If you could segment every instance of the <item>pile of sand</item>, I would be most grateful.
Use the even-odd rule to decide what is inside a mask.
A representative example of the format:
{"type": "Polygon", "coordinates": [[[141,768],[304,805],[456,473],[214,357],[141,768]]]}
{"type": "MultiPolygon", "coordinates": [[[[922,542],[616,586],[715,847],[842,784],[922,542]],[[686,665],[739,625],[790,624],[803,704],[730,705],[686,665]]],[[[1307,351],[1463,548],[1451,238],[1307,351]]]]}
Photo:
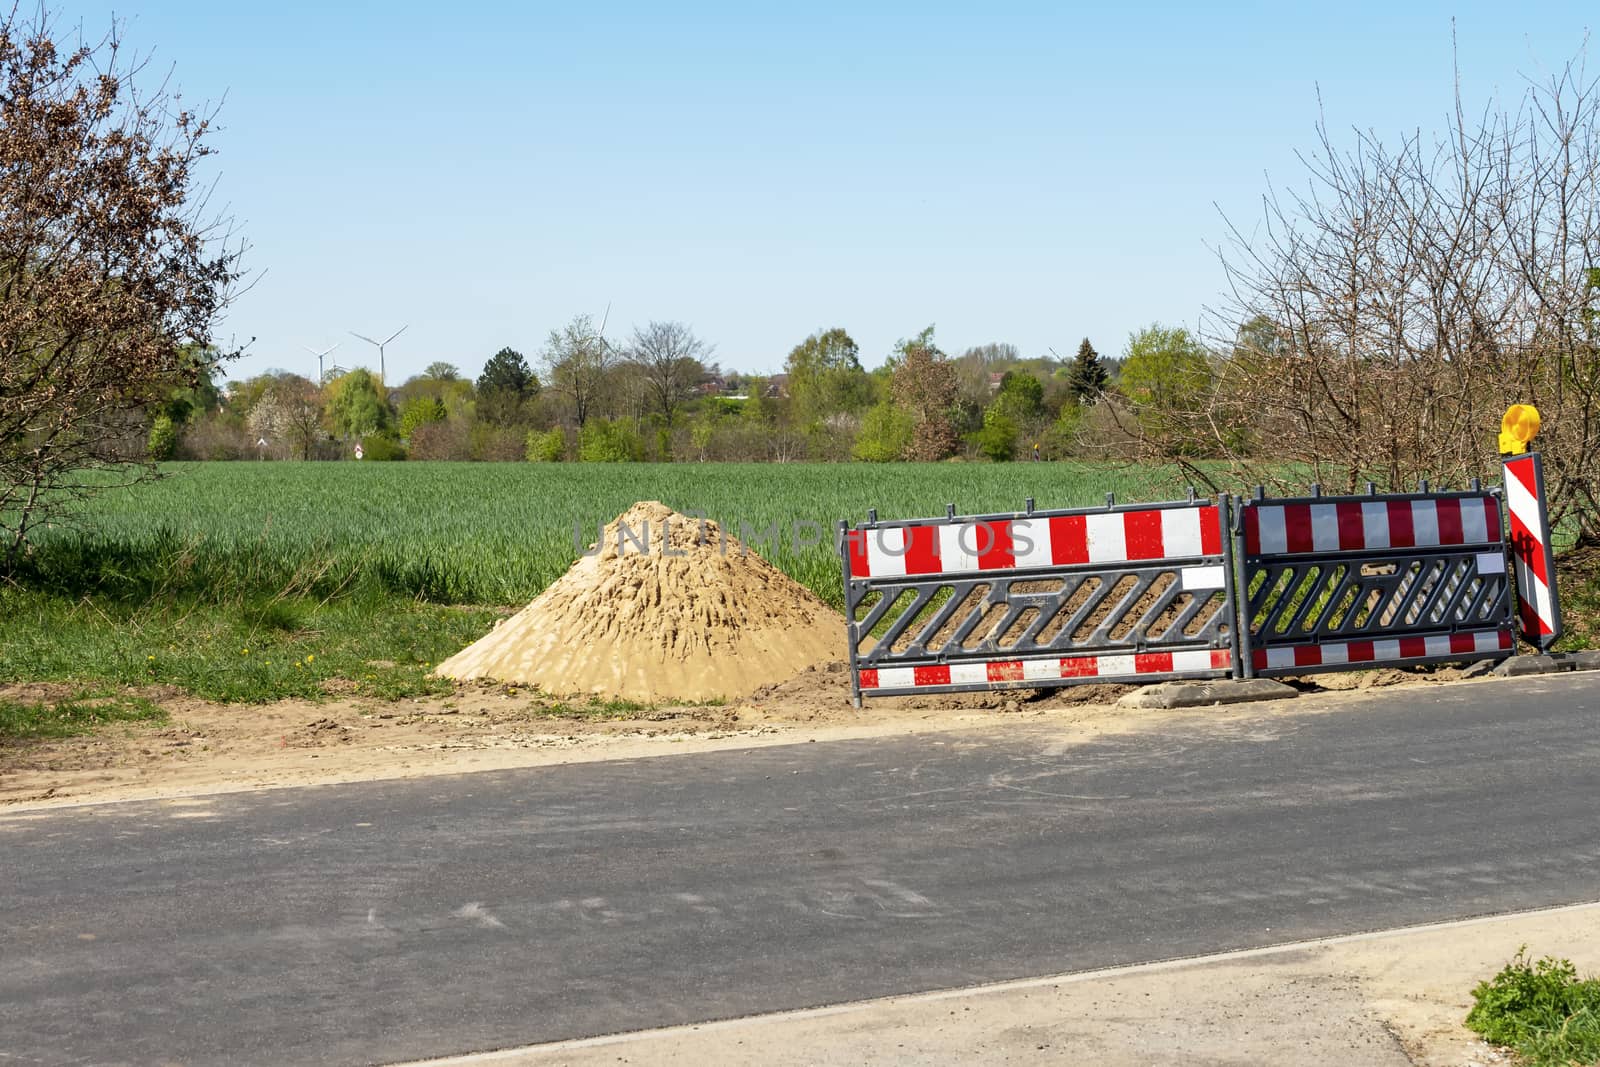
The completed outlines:
{"type": "Polygon", "coordinates": [[[535,685],[551,695],[589,694],[649,702],[688,701],[735,697],[783,680],[814,664],[846,656],[845,621],[839,613],[712,523],[686,517],[655,501],[635,504],[606,529],[597,553],[585,556],[527,606],[488,635],[439,665],[434,673],[459,680],[486,679],[535,685]]]}

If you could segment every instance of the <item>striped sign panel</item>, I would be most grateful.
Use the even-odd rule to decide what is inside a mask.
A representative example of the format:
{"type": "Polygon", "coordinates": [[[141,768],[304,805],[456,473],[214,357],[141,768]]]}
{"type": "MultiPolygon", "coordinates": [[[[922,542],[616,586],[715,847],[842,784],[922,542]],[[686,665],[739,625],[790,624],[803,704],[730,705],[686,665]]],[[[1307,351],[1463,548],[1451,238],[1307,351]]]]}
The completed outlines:
{"type": "Polygon", "coordinates": [[[1486,495],[1412,500],[1363,500],[1314,503],[1263,504],[1249,501],[1244,509],[1245,550],[1249,556],[1323,553],[1396,548],[1429,548],[1461,545],[1498,544],[1501,540],[1500,506],[1494,497],[1486,495]]]}
{"type": "Polygon", "coordinates": [[[1508,629],[1490,631],[1283,646],[1255,649],[1251,655],[1255,671],[1281,671],[1417,660],[1486,655],[1508,650],[1512,647],[1512,635],[1508,629]]]}
{"type": "Polygon", "coordinates": [[[849,567],[851,578],[910,577],[1057,567],[1081,564],[1120,563],[1215,556],[1222,554],[1222,529],[1216,505],[1186,507],[1047,515],[950,523],[927,523],[853,530],[847,533],[849,567]]]}
{"type": "Polygon", "coordinates": [[[1549,532],[1540,459],[1536,452],[1505,460],[1504,485],[1509,516],[1511,549],[1516,580],[1519,614],[1523,636],[1542,649],[1548,649],[1560,637],[1562,626],[1556,592],[1554,558],[1549,532]]]}
{"type": "Polygon", "coordinates": [[[990,686],[1001,683],[1056,682],[1064,679],[1135,680],[1142,676],[1182,673],[1229,672],[1232,654],[1224,648],[1174,651],[973,661],[915,666],[868,668],[860,671],[859,685],[862,690],[912,690],[923,688],[962,686],[990,686]]]}

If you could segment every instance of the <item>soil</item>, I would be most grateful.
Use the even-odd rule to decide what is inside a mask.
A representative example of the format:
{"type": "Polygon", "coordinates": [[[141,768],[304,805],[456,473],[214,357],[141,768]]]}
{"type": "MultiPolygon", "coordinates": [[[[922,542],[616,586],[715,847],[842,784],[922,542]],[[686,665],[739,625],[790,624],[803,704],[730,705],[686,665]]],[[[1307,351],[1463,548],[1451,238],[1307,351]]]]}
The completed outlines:
{"type": "Polygon", "coordinates": [[[658,502],[640,502],[607,527],[601,542],[519,613],[498,625],[490,634],[437,666],[439,676],[465,681],[485,679],[536,685],[554,695],[582,694],[642,702],[701,701],[735,696],[788,677],[801,669],[846,655],[844,619],[816,596],[711,522],[680,515],[658,502]]]}
{"type": "MultiPolygon", "coordinates": [[[[1081,741],[1111,733],[1154,728],[1180,712],[1131,711],[1114,705],[1132,686],[1093,684],[1055,689],[871,699],[859,710],[851,706],[846,664],[828,661],[728,705],[663,704],[615,716],[553,706],[549,698],[525,686],[481,682],[459,683],[452,695],[390,701],[334,695],[322,701],[287,700],[261,705],[226,705],[203,701],[170,688],[129,689],[161,705],[170,716],[166,724],[118,724],[81,737],[0,745],[0,810],[522,767],[797,742],[1003,726],[1014,721],[1044,722],[1061,731],[1063,741],[1081,741]]],[[[1460,672],[1446,669],[1322,675],[1296,681],[1307,692],[1452,681],[1460,672]]],[[[1205,709],[1220,722],[1245,716],[1334,710],[1343,704],[1331,691],[1323,701],[1278,703],[1270,711],[1244,704],[1234,709],[1205,709]]],[[[0,700],[43,701],[69,697],[69,685],[0,685],[0,700]]]]}

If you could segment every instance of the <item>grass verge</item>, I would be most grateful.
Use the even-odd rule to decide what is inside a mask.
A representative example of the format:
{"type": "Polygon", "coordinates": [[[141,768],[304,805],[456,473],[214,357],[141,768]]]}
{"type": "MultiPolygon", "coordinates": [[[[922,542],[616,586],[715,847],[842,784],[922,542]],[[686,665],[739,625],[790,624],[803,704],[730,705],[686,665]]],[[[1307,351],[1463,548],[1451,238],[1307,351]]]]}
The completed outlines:
{"type": "Polygon", "coordinates": [[[100,691],[86,690],[60,701],[24,701],[0,700],[0,743],[66,737],[90,732],[97,727],[114,722],[136,722],[157,723],[166,721],[166,713],[148,699],[100,691]]]}
{"type": "Polygon", "coordinates": [[[1511,1048],[1527,1067],[1567,1067],[1600,1064],[1600,978],[1580,979],[1570,961],[1548,957],[1530,962],[1525,947],[1492,979],[1481,983],[1472,991],[1475,1005],[1466,1019],[1466,1025],[1490,1043],[1511,1048]]]}

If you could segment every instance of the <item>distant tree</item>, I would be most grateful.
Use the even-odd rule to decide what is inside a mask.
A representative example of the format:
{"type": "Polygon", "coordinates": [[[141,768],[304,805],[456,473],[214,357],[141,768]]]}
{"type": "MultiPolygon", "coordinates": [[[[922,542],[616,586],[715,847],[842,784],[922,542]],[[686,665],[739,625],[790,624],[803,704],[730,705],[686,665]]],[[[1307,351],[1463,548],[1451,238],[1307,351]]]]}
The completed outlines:
{"type": "Polygon", "coordinates": [[[1010,343],[993,342],[982,345],[969,347],[959,359],[964,362],[971,362],[983,367],[996,366],[1014,363],[1021,359],[1021,350],[1015,345],[1010,343]]]}
{"type": "Polygon", "coordinates": [[[945,459],[954,452],[958,438],[950,416],[957,394],[955,374],[951,362],[934,342],[934,326],[929,326],[915,338],[903,341],[897,346],[892,388],[895,401],[910,414],[914,429],[905,457],[910,460],[929,461],[945,459]]]}
{"type": "Polygon", "coordinates": [[[1211,379],[1208,352],[1204,345],[1183,327],[1170,328],[1154,324],[1131,335],[1124,356],[1121,374],[1122,389],[1134,403],[1153,413],[1168,414],[1196,410],[1211,379]]]}
{"type": "Polygon", "coordinates": [[[992,406],[998,407],[1015,422],[1020,423],[1038,419],[1044,413],[1044,386],[1036,377],[1026,372],[1011,371],[1004,375],[992,406]]]}
{"type": "Polygon", "coordinates": [[[521,353],[506,346],[489,359],[477,380],[478,414],[483,421],[499,425],[521,423],[526,404],[536,398],[540,390],[540,382],[521,353]]]}
{"type": "Polygon", "coordinates": [[[887,399],[866,412],[852,450],[853,459],[868,462],[890,462],[902,459],[912,440],[914,430],[911,415],[887,399]]]}
{"type": "Polygon", "coordinates": [[[1003,405],[996,403],[986,410],[982,427],[974,437],[974,441],[982,455],[995,462],[1003,462],[1015,459],[1017,440],[1020,430],[1017,422],[1003,405]]]}
{"type": "Polygon", "coordinates": [[[548,387],[566,402],[575,424],[581,429],[599,411],[610,372],[616,361],[616,353],[594,327],[592,320],[588,315],[577,315],[561,330],[551,330],[542,354],[548,387]]]}
{"type": "Polygon", "coordinates": [[[838,327],[812,334],[789,353],[785,366],[789,391],[799,423],[811,423],[835,414],[857,412],[870,405],[873,397],[872,381],[860,365],[858,345],[844,329],[838,327]]]}
{"type": "Polygon", "coordinates": [[[1093,400],[1104,392],[1109,382],[1109,375],[1103,361],[1086,336],[1082,341],[1068,372],[1068,385],[1072,393],[1080,403],[1093,400]]]}
{"type": "Polygon", "coordinates": [[[651,321],[644,329],[636,328],[626,350],[626,359],[637,371],[649,412],[659,414],[666,426],[671,426],[679,409],[693,397],[704,372],[703,360],[712,350],[684,323],[651,321]]]}
{"type": "Polygon", "coordinates": [[[238,274],[239,257],[219,225],[206,217],[212,116],[195,114],[160,80],[139,86],[140,63],[123,56],[115,31],[94,44],[75,43],[81,27],[73,20],[55,41],[55,19],[44,4],[15,4],[0,13],[0,392],[0,570],[15,561],[36,526],[95,490],[146,478],[147,422],[160,413],[158,396],[183,385],[194,385],[226,357],[210,346],[213,330],[238,274]],[[83,477],[96,467],[110,473],[83,477]]]}
{"type": "Polygon", "coordinates": [[[332,432],[344,440],[365,438],[388,428],[390,421],[388,408],[380,392],[380,385],[375,375],[365,368],[357,368],[337,378],[327,386],[325,416],[332,432]]]}
{"type": "Polygon", "coordinates": [[[424,370],[423,376],[437,381],[448,382],[459,380],[461,371],[453,364],[442,361],[431,362],[424,370]]]}
{"type": "Polygon", "coordinates": [[[176,449],[177,441],[177,434],[173,420],[165,413],[153,419],[147,442],[149,457],[152,461],[165,461],[171,459],[176,449]]]}

